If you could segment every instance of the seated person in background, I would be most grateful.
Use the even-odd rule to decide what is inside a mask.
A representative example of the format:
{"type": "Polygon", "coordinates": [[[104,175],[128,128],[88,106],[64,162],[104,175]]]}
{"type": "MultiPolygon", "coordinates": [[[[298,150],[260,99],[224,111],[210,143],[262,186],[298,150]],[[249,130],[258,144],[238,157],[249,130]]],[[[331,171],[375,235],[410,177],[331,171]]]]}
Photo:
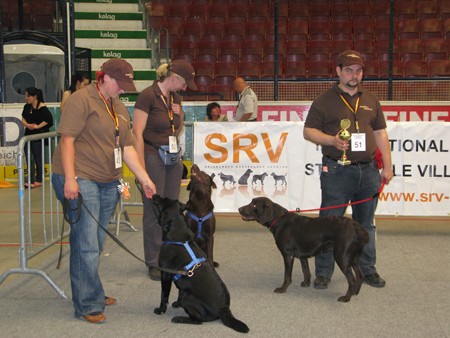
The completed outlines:
{"type": "Polygon", "coordinates": [[[206,120],[208,121],[219,122],[223,122],[228,121],[226,115],[221,115],[221,106],[216,102],[212,102],[207,105],[206,110],[206,120]]]}

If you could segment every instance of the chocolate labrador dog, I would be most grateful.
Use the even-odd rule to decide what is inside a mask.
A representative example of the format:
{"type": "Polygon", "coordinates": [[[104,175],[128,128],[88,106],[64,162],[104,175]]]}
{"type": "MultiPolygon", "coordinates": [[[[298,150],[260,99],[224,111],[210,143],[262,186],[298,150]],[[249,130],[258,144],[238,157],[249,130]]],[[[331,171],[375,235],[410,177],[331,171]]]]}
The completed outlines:
{"type": "Polygon", "coordinates": [[[204,253],[195,242],[193,233],[188,227],[183,213],[186,206],[178,201],[154,195],[152,199],[158,221],[162,229],[162,244],[159,256],[159,267],[161,271],[161,297],[160,306],[154,310],[155,314],[166,313],[172,282],[174,282],[179,291],[178,303],[189,316],[176,316],[172,318],[172,323],[198,324],[219,319],[227,326],[239,332],[247,333],[249,329],[247,325],[233,316],[230,309],[230,295],[226,286],[214,268],[206,258],[204,253]]]}
{"type": "Polygon", "coordinates": [[[196,234],[195,239],[200,248],[205,252],[210,263],[217,267],[220,265],[213,260],[214,236],[216,225],[216,219],[213,211],[214,205],[211,199],[212,189],[217,189],[216,185],[210,176],[199,168],[196,164],[193,164],[191,171],[191,180],[187,187],[189,194],[189,198],[187,202],[187,209],[186,218],[189,228],[196,234]]]}
{"type": "Polygon", "coordinates": [[[369,236],[366,230],[358,223],[349,218],[334,216],[313,218],[302,216],[288,210],[265,197],[259,197],[252,200],[250,204],[239,208],[239,212],[245,221],[256,221],[266,227],[272,232],[277,246],[283,256],[285,268],[283,285],[273,291],[279,293],[284,293],[292,281],[292,273],[294,258],[300,258],[304,279],[300,286],[305,287],[310,286],[311,274],[309,269],[308,258],[316,255],[327,248],[333,248],[335,260],[348,281],[348,289],[345,295],[338,298],[340,302],[350,302],[351,296],[359,293],[363,279],[363,274],[359,264],[360,255],[364,246],[369,241],[369,236]]]}

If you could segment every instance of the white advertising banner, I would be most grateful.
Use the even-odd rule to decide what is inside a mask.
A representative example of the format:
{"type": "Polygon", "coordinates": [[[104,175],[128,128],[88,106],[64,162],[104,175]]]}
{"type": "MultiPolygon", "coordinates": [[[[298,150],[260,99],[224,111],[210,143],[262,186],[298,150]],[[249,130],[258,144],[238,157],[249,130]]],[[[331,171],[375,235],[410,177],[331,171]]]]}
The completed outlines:
{"type": "MultiPolygon", "coordinates": [[[[199,122],[194,123],[194,162],[203,170],[214,177],[217,188],[213,192],[213,200],[216,212],[236,212],[239,207],[249,203],[253,197],[266,196],[290,210],[298,209],[306,211],[320,207],[320,188],[321,152],[319,147],[303,139],[303,122],[277,122],[269,121],[248,123],[236,122],[221,123],[199,122]]],[[[423,123],[399,122],[387,124],[391,146],[395,177],[381,192],[377,214],[392,215],[423,215],[446,216],[450,214],[450,173],[449,162],[450,136],[448,123],[436,122],[423,123]]]]}

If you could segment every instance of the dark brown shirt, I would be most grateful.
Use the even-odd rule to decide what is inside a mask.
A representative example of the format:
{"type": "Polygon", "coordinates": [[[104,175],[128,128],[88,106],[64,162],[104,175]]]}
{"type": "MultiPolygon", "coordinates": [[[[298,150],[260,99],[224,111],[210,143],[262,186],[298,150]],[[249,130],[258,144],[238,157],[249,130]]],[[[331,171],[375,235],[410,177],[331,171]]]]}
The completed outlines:
{"type": "MultiPolygon", "coordinates": [[[[168,111],[171,107],[171,103],[181,104],[181,99],[180,95],[174,92],[170,93],[169,98],[166,97],[162,98],[163,95],[157,81],[140,93],[135,104],[135,109],[139,109],[148,114],[147,122],[143,134],[144,140],[148,140],[156,146],[167,145],[169,144],[169,136],[173,135],[172,132],[168,111]]],[[[178,136],[183,126],[183,122],[177,114],[173,114],[173,121],[175,129],[175,136],[178,136]]],[[[146,144],[145,145],[145,150],[153,153],[157,152],[154,148],[146,144]]]]}
{"type": "MultiPolygon", "coordinates": [[[[354,162],[368,162],[372,160],[375,155],[376,145],[374,131],[386,128],[385,118],[378,100],[373,94],[360,88],[358,89],[358,93],[352,96],[344,92],[336,85],[335,85],[315,99],[311,106],[305,122],[305,127],[317,129],[329,135],[336,135],[341,128],[340,123],[342,119],[348,119],[352,122],[348,130],[353,134],[357,132],[356,127],[356,119],[359,125],[359,133],[366,133],[366,150],[354,152],[351,148],[347,151],[347,157],[354,162]],[[360,97],[359,107],[355,115],[340,96],[341,92],[354,110],[358,97],[360,97]]],[[[336,160],[340,159],[342,152],[331,146],[322,146],[322,154],[336,160]]]]}
{"type": "MultiPolygon", "coordinates": [[[[57,133],[75,137],[75,176],[82,178],[102,182],[110,182],[122,177],[122,168],[115,169],[114,150],[116,146],[116,131],[115,122],[108,112],[102,99],[97,91],[96,84],[92,83],[85,88],[78,90],[69,97],[64,107],[64,112],[61,116],[61,120],[58,128],[57,133]]],[[[119,99],[113,99],[113,106],[119,122],[119,137],[120,145],[123,155],[123,147],[134,145],[134,139],[130,127],[130,118],[128,110],[119,99]]],[[[58,144],[53,157],[53,172],[64,175],[61,156],[61,148],[58,144]]]]}

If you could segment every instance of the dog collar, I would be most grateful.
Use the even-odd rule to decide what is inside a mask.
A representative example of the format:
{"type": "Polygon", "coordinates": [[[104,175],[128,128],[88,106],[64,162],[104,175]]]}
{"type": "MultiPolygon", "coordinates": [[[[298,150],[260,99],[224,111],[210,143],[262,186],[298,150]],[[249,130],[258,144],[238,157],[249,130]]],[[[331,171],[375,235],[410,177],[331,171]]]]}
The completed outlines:
{"type": "Polygon", "coordinates": [[[206,221],[211,218],[214,214],[215,213],[211,212],[205,216],[200,218],[196,216],[196,215],[189,211],[186,215],[186,216],[191,218],[196,221],[198,225],[198,229],[196,237],[198,239],[202,238],[202,225],[204,221],[206,221]]]}
{"type": "Polygon", "coordinates": [[[285,211],[284,213],[274,220],[272,222],[269,227],[270,231],[272,228],[282,217],[288,213],[289,213],[289,211],[285,211]]]}

